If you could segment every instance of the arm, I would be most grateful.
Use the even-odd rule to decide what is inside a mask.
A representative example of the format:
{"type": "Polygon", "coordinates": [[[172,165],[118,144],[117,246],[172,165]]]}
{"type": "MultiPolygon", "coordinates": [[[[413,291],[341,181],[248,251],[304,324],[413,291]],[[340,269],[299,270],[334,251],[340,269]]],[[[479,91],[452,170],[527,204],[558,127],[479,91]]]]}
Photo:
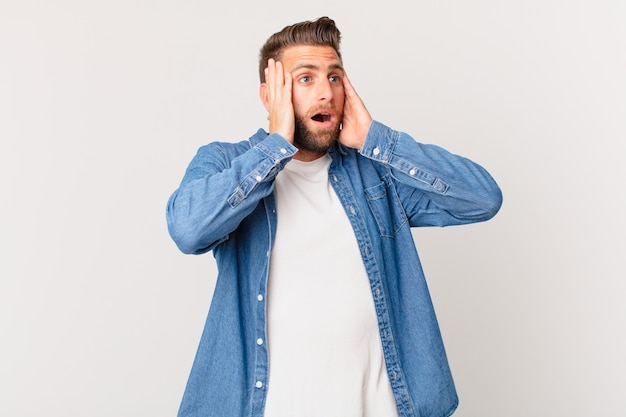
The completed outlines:
{"type": "Polygon", "coordinates": [[[343,128],[339,140],[345,145],[359,150],[360,155],[385,165],[389,168],[396,185],[396,189],[412,226],[441,226],[476,222],[488,220],[497,213],[502,203],[502,194],[497,184],[485,169],[468,159],[452,154],[438,146],[419,143],[407,134],[395,131],[373,120],[345,74],[343,80],[346,99],[344,107],[343,128]]]}
{"type": "Polygon", "coordinates": [[[180,187],[169,199],[167,209],[167,221],[170,234],[182,252],[197,254],[207,252],[226,239],[253,210],[261,200],[272,192],[275,176],[293,156],[297,150],[293,145],[294,117],[291,95],[292,78],[290,73],[284,72],[282,63],[270,59],[265,70],[267,82],[262,84],[260,88],[261,98],[268,111],[270,135],[253,147],[245,149],[243,144],[236,145],[212,144],[201,148],[189,166],[180,187]]]}
{"type": "Polygon", "coordinates": [[[486,221],[497,213],[502,203],[501,190],[487,171],[479,165],[466,158],[451,153],[437,146],[419,143],[405,133],[395,131],[375,121],[371,125],[363,146],[359,151],[362,156],[376,161],[388,167],[396,185],[396,189],[412,226],[442,226],[486,221]]]}
{"type": "Polygon", "coordinates": [[[275,177],[287,161],[291,159],[296,151],[295,147],[278,134],[268,136],[255,146],[250,146],[246,143],[234,144],[211,144],[200,148],[188,168],[179,188],[173,193],[168,202],[166,214],[169,233],[181,251],[185,253],[198,254],[206,252],[225,240],[254,209],[261,200],[272,192],[275,177]]]}

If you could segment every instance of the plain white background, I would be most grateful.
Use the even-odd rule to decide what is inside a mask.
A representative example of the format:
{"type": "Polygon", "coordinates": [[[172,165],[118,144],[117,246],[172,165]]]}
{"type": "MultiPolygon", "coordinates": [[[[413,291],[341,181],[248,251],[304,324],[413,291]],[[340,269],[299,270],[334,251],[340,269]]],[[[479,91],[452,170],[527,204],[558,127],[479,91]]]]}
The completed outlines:
{"type": "Polygon", "coordinates": [[[216,271],[212,256],[180,255],[166,232],[164,206],[198,147],[213,140],[242,140],[267,123],[258,95],[257,52],[266,38],[289,23],[329,15],[342,29],[344,62],[352,82],[375,118],[424,142],[435,143],[482,163],[500,183],[506,198],[500,214],[487,224],[414,231],[437,311],[462,404],[454,417],[626,416],[626,300],[624,163],[626,130],[626,3],[618,0],[439,1],[245,2],[108,0],[104,1],[0,1],[0,416],[175,416],[210,301],[216,271]]]}

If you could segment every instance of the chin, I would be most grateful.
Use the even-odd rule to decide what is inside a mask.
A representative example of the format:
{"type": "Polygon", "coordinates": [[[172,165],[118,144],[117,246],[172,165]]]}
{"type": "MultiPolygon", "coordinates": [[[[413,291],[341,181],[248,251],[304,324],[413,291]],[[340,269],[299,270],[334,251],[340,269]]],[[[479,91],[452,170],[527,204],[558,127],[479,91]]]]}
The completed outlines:
{"type": "Polygon", "coordinates": [[[318,153],[325,152],[329,149],[336,143],[336,139],[326,140],[323,141],[319,140],[311,140],[311,138],[307,138],[303,139],[302,138],[294,140],[294,144],[298,149],[318,153]]]}
{"type": "Polygon", "coordinates": [[[315,152],[325,152],[337,142],[339,133],[339,125],[329,128],[318,128],[302,123],[296,123],[294,138],[294,145],[300,149],[315,152]]]}

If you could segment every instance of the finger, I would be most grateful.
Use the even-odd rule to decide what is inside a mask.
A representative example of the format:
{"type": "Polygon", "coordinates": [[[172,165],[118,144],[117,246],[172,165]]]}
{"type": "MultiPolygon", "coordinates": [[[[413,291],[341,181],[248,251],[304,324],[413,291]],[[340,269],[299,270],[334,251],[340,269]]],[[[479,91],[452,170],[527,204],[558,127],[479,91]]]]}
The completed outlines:
{"type": "Polygon", "coordinates": [[[284,90],[286,97],[285,97],[290,103],[291,101],[291,96],[293,83],[292,85],[292,75],[289,71],[285,71],[287,72],[284,72],[284,84],[285,88],[284,90]]]}
{"type": "Polygon", "coordinates": [[[282,104],[291,98],[290,94],[291,86],[291,82],[287,86],[286,74],[282,62],[272,60],[268,67],[269,67],[270,77],[272,80],[272,87],[273,98],[277,106],[282,104]],[[289,89],[289,93],[286,97],[286,87],[290,88],[289,89]]]}
{"type": "Polygon", "coordinates": [[[267,71],[267,77],[269,97],[272,102],[273,102],[276,96],[276,76],[275,61],[271,57],[268,61],[268,65],[266,69],[267,71]]]}
{"type": "Polygon", "coordinates": [[[358,96],[358,95],[355,90],[348,77],[344,72],[344,76],[342,79],[344,87],[344,91],[347,97],[348,96],[358,96]]]}
{"type": "Polygon", "coordinates": [[[267,66],[264,70],[265,79],[267,92],[268,100],[271,101],[273,96],[273,84],[272,77],[270,72],[271,62],[272,61],[268,60],[267,66]]]}
{"type": "Polygon", "coordinates": [[[266,92],[268,100],[272,99],[271,98],[271,92],[272,86],[269,77],[269,69],[267,66],[264,70],[265,81],[266,87],[266,92]]]}
{"type": "Polygon", "coordinates": [[[275,81],[276,97],[283,99],[284,84],[285,84],[284,78],[284,74],[282,62],[277,61],[274,63],[275,75],[275,81]]]}

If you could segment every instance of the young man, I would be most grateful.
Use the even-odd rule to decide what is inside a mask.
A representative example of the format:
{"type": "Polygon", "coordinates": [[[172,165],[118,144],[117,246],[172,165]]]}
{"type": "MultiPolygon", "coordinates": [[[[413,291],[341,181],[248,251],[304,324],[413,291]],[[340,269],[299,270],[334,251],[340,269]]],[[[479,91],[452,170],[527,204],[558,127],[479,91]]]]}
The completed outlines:
{"type": "Polygon", "coordinates": [[[261,129],[247,140],[237,143],[212,143],[200,149],[168,203],[167,216],[170,235],[184,253],[199,254],[212,250],[220,269],[208,318],[178,416],[253,417],[440,417],[449,416],[457,406],[457,398],[431,301],[411,233],[411,227],[456,225],[488,220],[500,209],[501,191],[488,173],[477,164],[432,145],[425,145],[372,119],[345,73],[339,49],[340,33],[331,19],[322,19],[295,24],[272,36],[262,48],[260,62],[260,97],[268,113],[269,133],[261,129]]]}

